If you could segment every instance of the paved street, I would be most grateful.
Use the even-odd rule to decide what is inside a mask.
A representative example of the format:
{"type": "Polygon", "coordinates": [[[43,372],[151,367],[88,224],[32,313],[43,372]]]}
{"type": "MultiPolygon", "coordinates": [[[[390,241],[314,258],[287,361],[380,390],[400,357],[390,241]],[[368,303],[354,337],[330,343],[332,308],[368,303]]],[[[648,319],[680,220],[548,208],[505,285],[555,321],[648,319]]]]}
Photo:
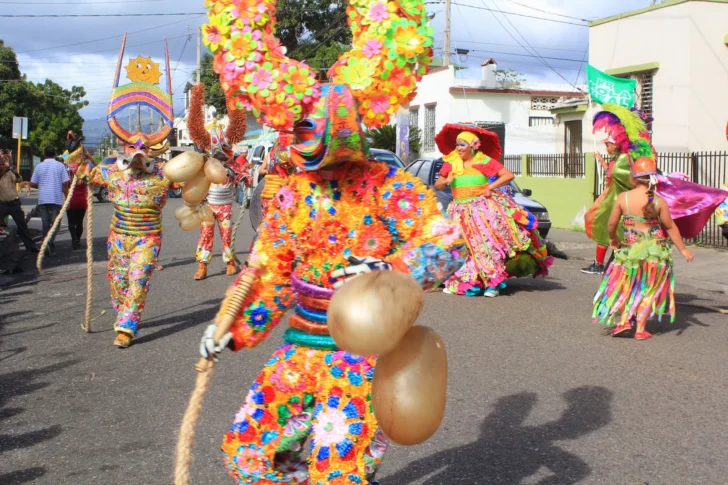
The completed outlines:
{"type": "MultiPolygon", "coordinates": [[[[656,337],[647,342],[611,339],[603,328],[590,324],[590,301],[599,279],[579,273],[583,260],[558,261],[548,279],[511,281],[504,296],[493,300],[429,294],[419,324],[433,326],[445,339],[449,356],[449,392],[446,418],[438,433],[425,444],[409,448],[392,446],[379,475],[382,484],[723,484],[728,476],[728,427],[726,423],[728,316],[684,304],[725,305],[726,295],[681,284],[678,273],[678,319],[675,324],[652,325],[656,337]]],[[[113,348],[113,319],[105,273],[105,242],[112,205],[96,203],[94,311],[99,316],[90,335],[81,332],[85,289],[84,251],[70,253],[70,238],[64,233],[57,238],[58,255],[48,260],[48,271],[39,279],[26,274],[0,290],[0,484],[170,484],[177,430],[194,382],[198,342],[232,278],[224,276],[224,266],[218,254],[210,265],[211,277],[203,282],[194,282],[196,233],[182,233],[174,222],[173,211],[181,202],[173,199],[165,210],[165,232],[161,258],[165,271],[155,273],[140,336],[133,347],[123,351],[113,348]]],[[[195,485],[229,484],[219,453],[220,442],[258,371],[281,340],[282,324],[265,344],[249,352],[224,354],[216,370],[198,428],[191,483],[195,485]]],[[[246,223],[237,246],[242,258],[252,233],[246,223]]]]}

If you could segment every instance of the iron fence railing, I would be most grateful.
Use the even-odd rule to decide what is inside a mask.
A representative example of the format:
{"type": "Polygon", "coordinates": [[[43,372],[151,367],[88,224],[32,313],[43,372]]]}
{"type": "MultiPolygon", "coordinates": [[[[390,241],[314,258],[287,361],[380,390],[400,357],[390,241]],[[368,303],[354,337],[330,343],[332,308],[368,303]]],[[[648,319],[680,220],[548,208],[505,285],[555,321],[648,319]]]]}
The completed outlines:
{"type": "Polygon", "coordinates": [[[559,177],[572,178],[583,178],[585,175],[585,155],[581,153],[570,153],[568,154],[538,154],[530,155],[530,175],[535,176],[559,177]]]}
{"type": "Polygon", "coordinates": [[[515,175],[517,176],[521,175],[522,171],[522,155],[504,155],[503,160],[504,166],[509,170],[515,175]]]}
{"type": "MultiPolygon", "coordinates": [[[[687,179],[699,184],[719,189],[728,179],[728,152],[693,152],[691,153],[661,153],[657,154],[658,167],[665,175],[678,174],[685,175],[687,179]]],[[[728,244],[722,236],[721,230],[716,224],[714,215],[704,229],[697,237],[690,241],[701,245],[724,248],[728,248],[728,244]]],[[[600,163],[596,162],[595,198],[599,196],[606,187],[606,177],[600,163]]]]}

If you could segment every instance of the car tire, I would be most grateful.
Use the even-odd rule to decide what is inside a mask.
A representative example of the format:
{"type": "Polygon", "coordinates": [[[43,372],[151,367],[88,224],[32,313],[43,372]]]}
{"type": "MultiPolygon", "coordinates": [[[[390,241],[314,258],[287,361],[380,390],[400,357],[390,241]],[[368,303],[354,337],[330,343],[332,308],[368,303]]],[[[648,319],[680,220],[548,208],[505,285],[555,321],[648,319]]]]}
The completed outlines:
{"type": "Polygon", "coordinates": [[[108,188],[104,187],[102,187],[99,191],[97,195],[97,200],[98,198],[99,202],[105,203],[110,202],[109,193],[108,188]]]}
{"type": "Polygon", "coordinates": [[[170,189],[169,192],[169,197],[174,198],[180,198],[182,194],[182,187],[177,187],[179,188],[170,189]]]}

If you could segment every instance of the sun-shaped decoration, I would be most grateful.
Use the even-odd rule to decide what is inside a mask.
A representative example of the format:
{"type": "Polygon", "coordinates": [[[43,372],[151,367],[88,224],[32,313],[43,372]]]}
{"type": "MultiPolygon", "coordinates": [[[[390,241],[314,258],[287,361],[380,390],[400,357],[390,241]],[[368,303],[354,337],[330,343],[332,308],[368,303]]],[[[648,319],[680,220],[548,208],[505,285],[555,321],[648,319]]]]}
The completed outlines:
{"type": "Polygon", "coordinates": [[[127,74],[127,78],[133,82],[142,82],[156,85],[159,84],[162,73],[159,68],[159,64],[152,61],[152,59],[139,56],[135,59],[130,59],[129,65],[125,67],[127,74]]]}

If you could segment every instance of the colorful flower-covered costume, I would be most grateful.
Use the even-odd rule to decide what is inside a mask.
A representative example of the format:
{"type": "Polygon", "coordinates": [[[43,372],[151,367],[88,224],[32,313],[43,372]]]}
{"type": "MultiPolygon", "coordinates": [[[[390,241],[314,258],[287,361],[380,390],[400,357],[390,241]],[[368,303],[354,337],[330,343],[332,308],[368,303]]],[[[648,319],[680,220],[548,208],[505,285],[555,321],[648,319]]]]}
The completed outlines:
{"type": "MultiPolygon", "coordinates": [[[[452,185],[453,201],[448,208],[448,216],[458,224],[467,243],[469,254],[464,266],[445,282],[445,291],[453,294],[474,296],[482,294],[488,288],[495,289],[509,277],[515,277],[547,275],[553,259],[548,253],[544,242],[537,230],[538,224],[536,217],[516,203],[507,186],[494,190],[489,197],[482,195],[486,187],[498,178],[498,174],[504,167],[500,162],[479,151],[474,156],[471,166],[455,169],[451,163],[446,161],[441,168],[440,176],[446,178],[457,169],[452,185]]],[[[440,149],[446,153],[453,150],[455,140],[444,131],[438,137],[440,149]]],[[[464,125],[447,125],[444,130],[451,131],[473,129],[464,125]]],[[[497,138],[493,137],[492,144],[497,143],[497,138]]],[[[457,164],[463,161],[452,161],[457,164]]]]}
{"type": "Polygon", "coordinates": [[[117,314],[115,331],[126,333],[133,337],[137,335],[138,327],[144,308],[151,277],[156,265],[162,241],[162,209],[166,203],[170,181],[158,170],[138,176],[127,170],[120,170],[115,166],[99,165],[83,176],[91,184],[108,188],[110,201],[115,205],[107,246],[108,252],[108,276],[111,288],[112,304],[117,314]]]}
{"type": "Polygon", "coordinates": [[[365,158],[364,140],[357,126],[354,100],[347,88],[336,86],[323,90],[331,125],[342,127],[329,142],[332,148],[323,155],[326,160],[352,160],[327,171],[306,171],[290,176],[279,190],[260,229],[251,260],[261,262],[266,270],[246,301],[243,312],[232,329],[235,350],[255,346],[267,337],[289,307],[296,306],[284,336],[286,344],[278,350],[251,388],[250,395],[223,442],[223,449],[231,474],[241,483],[368,483],[385,448],[371,409],[370,396],[375,357],[358,357],[339,350],[328,333],[326,311],[333,289],[329,273],[346,266],[349,256],[368,257],[389,262],[397,269],[409,272],[427,288],[444,279],[463,263],[459,228],[440,215],[434,194],[413,176],[365,158]],[[300,460],[301,445],[311,436],[310,482],[305,482],[305,462],[300,460]]]}
{"type": "Polygon", "coordinates": [[[614,161],[610,161],[611,170],[607,177],[607,187],[589,209],[585,215],[585,228],[587,236],[589,237],[599,245],[605,246],[609,246],[609,237],[607,228],[610,215],[618,196],[622,193],[632,189],[630,178],[630,172],[629,155],[625,153],[620,153],[614,161]]]}
{"type": "Polygon", "coordinates": [[[614,252],[614,260],[605,273],[602,283],[594,299],[593,322],[613,325],[619,315],[619,325],[627,325],[632,319],[644,320],[656,314],[660,319],[667,313],[673,323],[675,316],[674,285],[672,250],[663,228],[658,218],[649,219],[628,214],[622,218],[623,228],[623,246],[614,252]],[[649,230],[638,229],[635,223],[644,223],[649,230]]]}

